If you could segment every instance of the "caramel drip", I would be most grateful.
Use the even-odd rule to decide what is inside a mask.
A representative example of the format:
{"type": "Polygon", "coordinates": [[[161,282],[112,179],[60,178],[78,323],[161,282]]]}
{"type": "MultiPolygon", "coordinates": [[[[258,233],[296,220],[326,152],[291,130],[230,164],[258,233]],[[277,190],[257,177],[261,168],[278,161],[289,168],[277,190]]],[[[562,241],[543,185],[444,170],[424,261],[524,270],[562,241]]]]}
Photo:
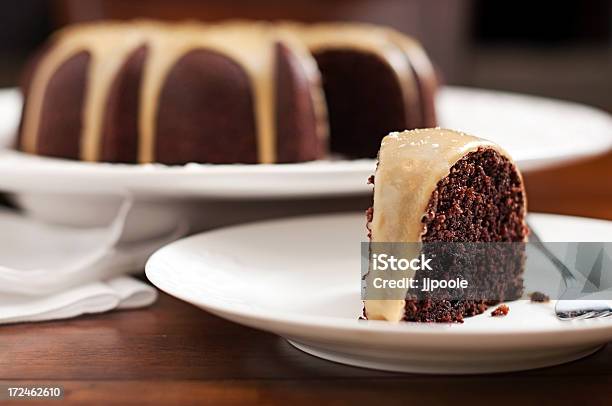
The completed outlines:
{"type": "Polygon", "coordinates": [[[204,27],[196,23],[188,23],[177,26],[170,26],[152,31],[149,41],[149,52],[144,72],[141,94],[141,105],[139,129],[141,134],[139,152],[139,162],[144,163],[155,162],[155,143],[156,119],[162,87],[169,72],[179,59],[193,49],[205,49],[222,53],[238,63],[244,68],[252,84],[254,99],[259,163],[274,163],[276,158],[275,98],[274,91],[274,33],[266,24],[227,23],[220,25],[204,27]]]}
{"type": "Polygon", "coordinates": [[[418,86],[403,43],[395,39],[408,38],[396,31],[367,24],[343,23],[322,23],[324,24],[307,25],[289,24],[301,37],[312,52],[337,49],[352,49],[375,55],[390,66],[400,86],[404,101],[408,125],[417,122],[420,114],[419,108],[420,104],[418,86]]]}
{"type": "Polygon", "coordinates": [[[374,195],[374,215],[371,227],[372,231],[372,242],[419,242],[425,231],[421,221],[438,182],[450,173],[450,169],[459,159],[483,146],[494,149],[504,156],[509,156],[492,142],[456,131],[437,128],[392,133],[383,139],[379,155],[379,161],[376,173],[376,185],[374,195]]]}
{"type": "Polygon", "coordinates": [[[137,30],[126,30],[123,26],[116,29],[104,30],[104,33],[94,33],[86,48],[91,54],[88,76],[88,84],[83,112],[84,116],[84,126],[81,138],[81,160],[95,162],[100,160],[101,146],[104,114],[110,89],[119,71],[126,61],[131,53],[145,41],[144,32],[137,30]]]}
{"type": "MultiPolygon", "coordinates": [[[[277,41],[292,41],[291,47],[303,65],[313,88],[312,95],[319,123],[325,120],[321,107],[323,98],[314,61],[307,51],[291,33],[276,31],[266,24],[236,22],[205,26],[197,23],[168,24],[149,21],[140,21],[128,23],[104,23],[74,26],[58,32],[55,44],[45,56],[36,70],[28,96],[22,139],[22,150],[35,154],[37,149],[40,121],[46,88],[53,75],[63,63],[78,52],[87,51],[91,57],[88,67],[86,95],[83,110],[83,126],[81,138],[81,158],[86,161],[97,161],[100,157],[103,118],[109,91],[113,81],[130,54],[140,46],[146,45],[148,50],[140,93],[139,130],[139,145],[138,158],[140,163],[155,163],[155,147],[156,121],[161,92],[169,72],[182,56],[194,49],[206,49],[221,53],[242,66],[250,80],[253,91],[259,163],[272,163],[276,162],[275,93],[274,82],[275,68],[274,47],[277,41]]],[[[320,137],[326,137],[325,126],[319,126],[320,137]]]]}
{"type": "Polygon", "coordinates": [[[329,137],[329,125],[327,111],[327,106],[323,89],[321,77],[317,64],[309,49],[304,42],[295,24],[282,23],[277,25],[276,28],[280,40],[289,46],[294,56],[301,60],[302,71],[305,75],[310,87],[309,95],[314,109],[317,136],[323,145],[327,145],[329,137]]]}
{"type": "Polygon", "coordinates": [[[117,23],[106,23],[81,26],[74,26],[59,32],[56,39],[57,43],[48,51],[34,75],[26,109],[22,143],[22,150],[31,153],[37,153],[37,140],[40,129],[40,121],[46,88],[53,75],[66,60],[79,53],[85,51],[89,53],[90,59],[87,68],[87,85],[84,104],[82,111],[83,117],[80,151],[81,159],[85,161],[99,161],[102,126],[102,119],[109,90],[112,82],[130,52],[145,39],[139,30],[126,30],[124,25],[117,23]]]}

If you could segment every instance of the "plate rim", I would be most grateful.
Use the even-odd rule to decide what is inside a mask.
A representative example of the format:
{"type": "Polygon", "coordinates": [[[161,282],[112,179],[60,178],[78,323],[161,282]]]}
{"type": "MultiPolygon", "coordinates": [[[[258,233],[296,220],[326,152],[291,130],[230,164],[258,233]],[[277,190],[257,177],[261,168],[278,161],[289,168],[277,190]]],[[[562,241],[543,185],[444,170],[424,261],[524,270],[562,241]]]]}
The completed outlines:
{"type": "MultiPolygon", "coordinates": [[[[417,336],[430,338],[451,337],[493,339],[510,336],[523,338],[563,336],[567,338],[587,332],[597,333],[608,332],[608,336],[612,337],[612,324],[601,320],[580,320],[579,323],[570,321],[563,324],[534,329],[517,331],[506,328],[485,331],[463,330],[456,324],[396,323],[374,320],[363,323],[355,323],[347,318],[300,315],[297,319],[294,313],[265,310],[236,311],[229,306],[219,305],[214,301],[205,303],[174,291],[157,278],[157,262],[164,262],[163,257],[167,251],[172,250],[183,244],[190,244],[199,239],[213,237],[217,234],[237,231],[245,227],[257,227],[275,223],[281,223],[289,221],[306,221],[328,217],[344,216],[351,217],[358,213],[350,212],[295,217],[254,222],[222,228],[194,235],[174,242],[162,248],[152,255],[145,265],[145,275],[157,287],[168,294],[223,318],[236,322],[235,318],[242,319],[239,323],[262,330],[276,332],[277,329],[265,329],[255,322],[280,324],[293,328],[316,328],[340,330],[344,333],[368,333],[401,336],[417,336]]],[[[536,216],[612,223],[607,220],[547,213],[529,213],[536,216]]]]}
{"type": "MultiPolygon", "coordinates": [[[[105,194],[112,192],[122,193],[127,190],[138,194],[168,196],[178,192],[182,197],[239,198],[262,198],[299,197],[323,195],[336,196],[368,193],[365,178],[374,171],[376,159],[342,160],[322,160],[300,163],[274,164],[200,164],[194,163],[177,166],[158,164],[136,165],[132,164],[92,163],[29,155],[10,149],[0,149],[0,173],[4,175],[0,179],[3,190],[20,193],[38,190],[45,187],[45,182],[37,179],[62,178],[55,186],[66,193],[105,194]],[[255,182],[262,182],[273,176],[295,177],[305,188],[291,187],[291,180],[283,182],[284,190],[226,186],[220,188],[223,178],[231,176],[252,176],[255,182]],[[332,186],[322,184],[320,176],[331,177],[351,177],[351,183],[337,179],[332,186]],[[17,176],[28,181],[20,184],[4,179],[17,176]],[[84,183],[90,185],[97,182],[101,183],[95,187],[83,188],[84,183]],[[363,188],[357,179],[363,177],[363,188]],[[196,179],[202,187],[198,187],[193,184],[196,179]],[[314,177],[310,182],[306,176],[314,177]]],[[[547,167],[562,163],[573,162],[602,154],[612,149],[612,137],[597,136],[597,142],[581,143],[581,148],[561,151],[554,149],[542,149],[537,157],[523,151],[524,156],[516,160],[522,170],[547,167]]],[[[440,89],[441,98],[466,94],[476,97],[484,95],[508,99],[527,100],[536,103],[554,105],[586,111],[601,117],[603,123],[609,122],[612,130],[612,115],[599,108],[569,101],[496,90],[454,86],[445,86],[440,89]]],[[[15,88],[0,89],[0,94],[14,99],[17,92],[15,88]]],[[[486,138],[488,134],[477,134],[486,138]]]]}

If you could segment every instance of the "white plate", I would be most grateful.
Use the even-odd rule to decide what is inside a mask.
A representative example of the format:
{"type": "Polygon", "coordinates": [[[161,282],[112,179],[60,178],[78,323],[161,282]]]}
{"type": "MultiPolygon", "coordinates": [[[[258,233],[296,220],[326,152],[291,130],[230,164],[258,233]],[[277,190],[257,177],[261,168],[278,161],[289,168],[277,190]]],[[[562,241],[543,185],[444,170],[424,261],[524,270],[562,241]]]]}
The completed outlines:
{"type": "MultiPolygon", "coordinates": [[[[195,197],[257,199],[333,196],[371,193],[365,182],[376,166],[374,160],[352,160],[324,161],[296,164],[262,165],[200,165],[192,164],[180,167],[157,165],[140,165],[94,164],[29,156],[11,151],[0,152],[0,190],[15,192],[41,192],[101,194],[131,192],[137,196],[176,198],[195,197]]],[[[508,150],[523,171],[595,155],[612,148],[612,118],[607,113],[583,105],[507,93],[445,86],[439,93],[437,104],[441,126],[462,130],[493,140],[508,150]]],[[[14,132],[19,118],[19,98],[16,90],[0,91],[0,146],[7,143],[7,132],[14,132]]]]}
{"type": "MultiPolygon", "coordinates": [[[[161,290],[226,319],[283,336],[298,348],[308,353],[337,362],[385,370],[426,373],[476,373],[521,370],[558,364],[588,355],[612,339],[612,319],[561,322],[554,316],[552,304],[533,304],[526,301],[510,302],[510,313],[504,318],[493,318],[487,313],[466,320],[464,324],[387,323],[380,321],[358,321],[362,306],[360,298],[360,243],[365,230],[364,217],[362,213],[306,217],[257,223],[208,232],[173,243],[154,254],[146,266],[147,277],[161,290]]],[[[565,238],[601,241],[612,240],[612,222],[554,215],[532,214],[529,221],[544,239],[565,238]]]]}

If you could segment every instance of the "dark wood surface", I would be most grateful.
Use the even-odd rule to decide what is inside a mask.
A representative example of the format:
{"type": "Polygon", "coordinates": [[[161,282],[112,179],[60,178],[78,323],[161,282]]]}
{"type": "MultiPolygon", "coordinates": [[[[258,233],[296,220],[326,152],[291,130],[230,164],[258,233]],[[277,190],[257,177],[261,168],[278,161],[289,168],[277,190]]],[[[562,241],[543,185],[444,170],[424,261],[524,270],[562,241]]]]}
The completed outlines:
{"type": "MultiPolygon", "coordinates": [[[[82,317],[67,321],[0,327],[0,382],[60,384],[66,388],[65,400],[75,403],[124,404],[246,404],[250,403],[317,404],[447,404],[451,402],[477,404],[529,404],[533,402],[556,404],[612,404],[612,345],[584,359],[560,366],[518,373],[468,376],[435,376],[388,373],[339,365],[303,354],[278,337],[228,322],[162,294],[160,300],[149,309],[82,317]]],[[[526,174],[531,210],[562,213],[612,219],[612,153],[603,157],[561,168],[526,174]]]]}

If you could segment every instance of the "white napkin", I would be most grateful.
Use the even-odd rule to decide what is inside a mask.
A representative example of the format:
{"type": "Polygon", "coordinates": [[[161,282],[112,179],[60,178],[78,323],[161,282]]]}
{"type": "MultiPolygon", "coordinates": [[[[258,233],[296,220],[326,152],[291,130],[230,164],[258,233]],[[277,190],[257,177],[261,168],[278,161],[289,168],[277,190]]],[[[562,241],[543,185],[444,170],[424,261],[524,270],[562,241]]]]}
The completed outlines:
{"type": "Polygon", "coordinates": [[[152,286],[124,274],[142,271],[146,259],[158,248],[186,234],[187,226],[185,222],[180,222],[163,235],[143,241],[122,242],[121,238],[133,201],[126,197],[112,223],[102,228],[85,229],[45,224],[26,217],[8,209],[0,209],[0,324],[30,321],[37,321],[68,318],[84,314],[104,312],[109,310],[141,307],[150,305],[156,300],[157,292],[152,286]]]}

